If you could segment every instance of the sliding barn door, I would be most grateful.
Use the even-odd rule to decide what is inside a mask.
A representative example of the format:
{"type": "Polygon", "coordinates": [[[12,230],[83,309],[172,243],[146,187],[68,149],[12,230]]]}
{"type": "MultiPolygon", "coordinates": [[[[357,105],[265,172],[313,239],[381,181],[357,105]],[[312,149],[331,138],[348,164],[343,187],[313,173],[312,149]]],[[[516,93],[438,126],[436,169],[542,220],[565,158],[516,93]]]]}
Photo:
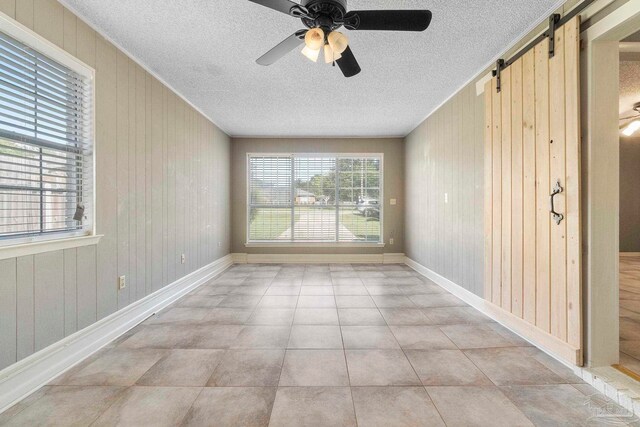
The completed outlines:
{"type": "Polygon", "coordinates": [[[548,38],[501,72],[499,92],[497,77],[485,86],[486,126],[485,151],[486,155],[485,258],[485,299],[501,309],[496,312],[523,333],[571,363],[581,365],[582,355],[580,229],[579,30],[579,18],[577,17],[555,31],[555,55],[550,58],[548,38]]]}

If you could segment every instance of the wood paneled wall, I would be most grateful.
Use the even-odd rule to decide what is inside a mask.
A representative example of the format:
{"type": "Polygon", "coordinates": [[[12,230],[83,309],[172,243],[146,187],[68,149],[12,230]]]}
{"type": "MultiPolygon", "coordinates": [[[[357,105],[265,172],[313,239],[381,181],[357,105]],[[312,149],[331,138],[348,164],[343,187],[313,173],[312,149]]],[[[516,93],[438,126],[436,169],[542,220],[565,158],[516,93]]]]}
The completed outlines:
{"type": "Polygon", "coordinates": [[[485,232],[485,298],[505,311],[525,321],[558,340],[559,354],[566,355],[571,363],[581,364],[582,327],[581,320],[581,289],[580,166],[579,21],[578,16],[556,31],[555,56],[549,59],[549,41],[545,40],[501,73],[501,91],[497,90],[497,78],[493,78],[485,87],[485,177],[486,181],[485,232]],[[558,182],[564,190],[555,197],[555,210],[565,216],[559,224],[555,222],[550,211],[550,196],[558,182]]]}
{"type": "Polygon", "coordinates": [[[484,107],[482,97],[477,97],[474,85],[469,85],[436,111],[405,139],[405,184],[406,188],[405,235],[405,251],[408,257],[479,296],[483,295],[483,216],[482,212],[483,198],[483,145],[484,107]],[[445,192],[448,199],[445,203],[445,192]]]}
{"type": "Polygon", "coordinates": [[[105,235],[98,245],[17,258],[0,260],[0,370],[105,317],[230,252],[230,142],[226,135],[174,93],[55,0],[0,0],[0,10],[96,69],[96,212],[97,233],[105,235]],[[116,290],[119,275],[127,275],[127,288],[121,291],[116,290]],[[187,263],[181,264],[180,255],[185,253],[187,263]]]}

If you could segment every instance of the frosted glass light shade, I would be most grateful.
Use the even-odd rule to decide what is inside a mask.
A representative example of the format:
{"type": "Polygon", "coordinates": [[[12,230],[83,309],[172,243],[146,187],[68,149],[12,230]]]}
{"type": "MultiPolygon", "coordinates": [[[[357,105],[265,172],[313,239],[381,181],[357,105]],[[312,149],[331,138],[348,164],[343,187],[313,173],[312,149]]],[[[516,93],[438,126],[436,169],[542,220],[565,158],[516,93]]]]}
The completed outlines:
{"type": "Polygon", "coordinates": [[[307,46],[305,46],[302,51],[302,54],[308,58],[310,60],[314,62],[317,62],[320,54],[321,49],[316,49],[318,50],[311,49],[307,46]]]}
{"type": "Polygon", "coordinates": [[[323,47],[325,43],[324,32],[321,28],[313,28],[308,31],[305,36],[305,43],[308,48],[312,50],[319,50],[323,47]]]}
{"type": "Polygon", "coordinates": [[[336,31],[334,31],[329,34],[328,38],[328,42],[331,47],[336,54],[341,54],[347,49],[349,41],[347,37],[343,34],[336,31]]]}
{"type": "Polygon", "coordinates": [[[341,58],[341,55],[333,51],[333,50],[329,44],[324,45],[324,52],[325,62],[327,63],[331,63],[341,58]]]}
{"type": "Polygon", "coordinates": [[[640,128],[640,120],[634,120],[626,126],[622,133],[626,136],[629,137],[636,133],[640,128]]]}

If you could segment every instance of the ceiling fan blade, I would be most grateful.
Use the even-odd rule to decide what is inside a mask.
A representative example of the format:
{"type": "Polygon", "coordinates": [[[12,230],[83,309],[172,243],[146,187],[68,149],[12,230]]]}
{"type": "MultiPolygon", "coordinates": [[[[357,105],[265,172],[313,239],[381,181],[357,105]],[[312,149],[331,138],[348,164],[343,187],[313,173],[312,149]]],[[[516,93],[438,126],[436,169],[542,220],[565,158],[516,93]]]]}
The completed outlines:
{"type": "Polygon", "coordinates": [[[284,40],[262,56],[256,61],[259,65],[268,66],[276,62],[290,52],[304,43],[304,36],[307,30],[300,30],[284,40]]]}
{"type": "Polygon", "coordinates": [[[299,17],[307,13],[306,8],[292,1],[288,0],[248,0],[254,3],[258,4],[289,15],[299,17]]]}
{"type": "Polygon", "coordinates": [[[349,46],[347,49],[340,55],[342,55],[340,59],[336,60],[336,62],[343,73],[345,77],[349,78],[354,76],[360,73],[361,69],[349,46]]]}
{"type": "Polygon", "coordinates": [[[346,14],[344,20],[344,27],[350,30],[369,30],[392,31],[415,31],[419,32],[427,29],[431,22],[432,14],[429,10],[379,10],[375,11],[352,11],[346,14]]]}

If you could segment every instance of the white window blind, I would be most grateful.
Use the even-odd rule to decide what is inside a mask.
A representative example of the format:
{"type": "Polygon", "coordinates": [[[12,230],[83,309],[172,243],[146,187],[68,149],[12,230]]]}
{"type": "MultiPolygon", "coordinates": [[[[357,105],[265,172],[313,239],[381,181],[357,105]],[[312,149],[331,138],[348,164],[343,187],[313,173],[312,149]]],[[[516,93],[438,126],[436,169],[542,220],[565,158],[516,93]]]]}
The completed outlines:
{"type": "Polygon", "coordinates": [[[0,241],[60,233],[80,234],[90,229],[92,186],[92,80],[74,71],[0,31],[0,241]]]}
{"type": "Polygon", "coordinates": [[[249,155],[248,163],[248,241],[256,243],[265,242],[303,242],[336,243],[346,242],[381,243],[382,205],[382,155],[357,156],[353,155],[328,156],[324,155],[249,155]]]}

